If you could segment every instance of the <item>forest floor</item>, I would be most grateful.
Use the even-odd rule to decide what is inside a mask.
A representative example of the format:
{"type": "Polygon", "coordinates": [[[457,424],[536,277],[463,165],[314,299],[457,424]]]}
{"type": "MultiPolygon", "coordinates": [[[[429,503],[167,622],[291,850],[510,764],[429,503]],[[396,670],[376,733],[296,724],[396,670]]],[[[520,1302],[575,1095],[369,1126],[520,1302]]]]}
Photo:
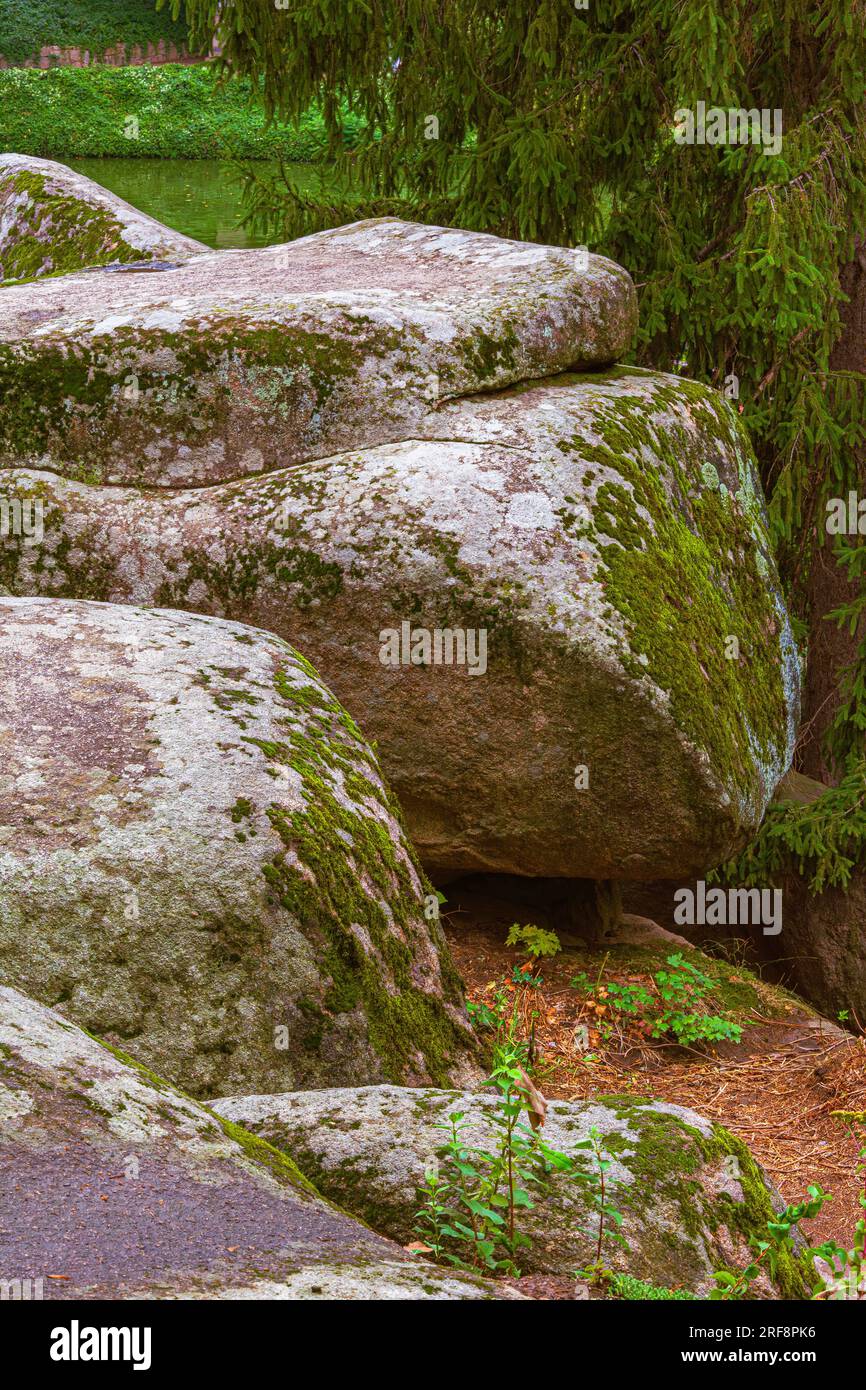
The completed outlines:
{"type": "MultiPolygon", "coordinates": [[[[444,924],[453,959],[465,982],[470,1003],[481,1008],[516,1010],[520,1035],[532,1042],[535,1082],[548,1098],[576,1100],[626,1092],[684,1105],[720,1123],[745,1142],[788,1202],[800,1201],[814,1182],[833,1195],[817,1218],[802,1227],[809,1245],[833,1238],[850,1249],[855,1221],[862,1215],[857,1196],[863,1184],[855,1172],[859,1144],[837,1112],[866,1112],[866,1040],[822,1019],[793,995],[764,981],[742,963],[684,951],[715,984],[697,1007],[741,1024],[742,1040],[686,1048],[667,1037],[653,1038],[646,1020],[624,1014],[611,1005],[608,984],[638,985],[653,994],[653,975],[679,947],[657,943],[592,950],[580,941],[567,941],[558,955],[532,963],[524,948],[504,945],[511,923],[528,920],[526,910],[506,901],[459,895],[445,909],[444,924]]],[[[538,1290],[536,1297],[564,1297],[564,1292],[538,1290]]]]}

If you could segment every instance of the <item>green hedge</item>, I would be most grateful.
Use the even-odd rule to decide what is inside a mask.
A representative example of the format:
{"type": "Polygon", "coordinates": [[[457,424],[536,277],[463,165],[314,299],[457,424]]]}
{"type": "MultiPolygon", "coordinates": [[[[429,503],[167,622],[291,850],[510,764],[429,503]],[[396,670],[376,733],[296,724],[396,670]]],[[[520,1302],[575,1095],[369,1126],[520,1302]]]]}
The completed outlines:
{"type": "MultiPolygon", "coordinates": [[[[318,113],[310,112],[298,131],[281,125],[266,129],[263,109],[244,80],[217,89],[211,68],[168,65],[119,68],[0,69],[0,150],[62,160],[90,156],[210,158],[225,155],[253,158],[284,158],[294,161],[314,161],[324,154],[323,129],[318,113]],[[138,138],[129,138],[130,118],[138,120],[138,138]]],[[[351,146],[356,138],[357,123],[347,116],[344,138],[351,146]]]]}
{"type": "Polygon", "coordinates": [[[163,39],[180,47],[188,42],[188,30],[183,20],[172,21],[170,9],[156,10],[156,0],[0,0],[0,52],[10,63],[20,63],[37,56],[42,46],[78,47],[99,55],[118,42],[143,45],[163,39]]]}

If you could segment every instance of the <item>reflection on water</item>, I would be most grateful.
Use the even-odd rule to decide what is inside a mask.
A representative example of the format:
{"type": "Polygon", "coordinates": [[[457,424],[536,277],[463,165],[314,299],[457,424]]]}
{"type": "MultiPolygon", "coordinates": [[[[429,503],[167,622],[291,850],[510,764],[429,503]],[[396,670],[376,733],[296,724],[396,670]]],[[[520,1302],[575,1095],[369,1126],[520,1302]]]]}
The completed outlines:
{"type": "MultiPolygon", "coordinates": [[[[243,212],[238,172],[234,166],[219,160],[84,158],[70,161],[71,166],[159,221],[214,248],[226,248],[268,245],[279,238],[250,232],[238,225],[243,212]]],[[[311,191],[319,186],[323,166],[287,165],[297,184],[305,191],[311,191]]]]}

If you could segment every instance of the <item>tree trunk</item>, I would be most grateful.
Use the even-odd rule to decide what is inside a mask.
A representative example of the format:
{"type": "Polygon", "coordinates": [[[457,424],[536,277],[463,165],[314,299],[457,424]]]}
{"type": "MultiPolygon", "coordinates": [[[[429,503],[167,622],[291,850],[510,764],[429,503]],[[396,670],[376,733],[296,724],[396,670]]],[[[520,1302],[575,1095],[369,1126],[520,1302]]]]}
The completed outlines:
{"type": "MultiPolygon", "coordinates": [[[[838,780],[838,772],[827,759],[823,749],[824,736],[841,703],[839,685],[840,673],[854,661],[858,644],[866,633],[866,614],[854,636],[826,619],[825,614],[855,598],[858,586],[847,581],[844,572],[835,562],[832,553],[834,537],[827,534],[822,518],[818,518],[819,533],[806,590],[809,618],[809,659],[804,691],[803,718],[797,761],[798,770],[820,781],[831,784],[838,780]]],[[[843,332],[830,358],[830,369],[866,373],[866,240],[857,244],[854,260],[842,270],[842,286],[850,301],[843,309],[843,332]]],[[[859,496],[866,494],[866,457],[858,458],[859,496]]]]}

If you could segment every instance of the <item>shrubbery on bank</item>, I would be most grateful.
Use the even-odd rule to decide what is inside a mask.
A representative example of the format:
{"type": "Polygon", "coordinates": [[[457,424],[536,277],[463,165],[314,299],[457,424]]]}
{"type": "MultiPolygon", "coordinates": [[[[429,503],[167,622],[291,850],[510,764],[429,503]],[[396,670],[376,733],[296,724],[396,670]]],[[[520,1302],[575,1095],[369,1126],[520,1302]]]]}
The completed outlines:
{"type": "MultiPolygon", "coordinates": [[[[219,86],[210,67],[166,65],[117,68],[0,69],[0,149],[60,160],[89,156],[211,158],[229,154],[247,158],[284,158],[291,161],[313,161],[325,155],[325,134],[319,113],[312,109],[297,130],[277,123],[266,129],[264,111],[247,80],[219,86]]],[[[347,113],[343,136],[349,146],[355,142],[359,123],[347,113]]]]}
{"type": "Polygon", "coordinates": [[[188,29],[182,18],[173,19],[169,6],[157,11],[152,0],[125,0],[121,8],[115,0],[37,0],[4,0],[0,10],[0,53],[11,63],[22,63],[35,57],[43,46],[73,47],[99,55],[117,43],[142,46],[162,40],[179,48],[188,43],[188,29]]]}

